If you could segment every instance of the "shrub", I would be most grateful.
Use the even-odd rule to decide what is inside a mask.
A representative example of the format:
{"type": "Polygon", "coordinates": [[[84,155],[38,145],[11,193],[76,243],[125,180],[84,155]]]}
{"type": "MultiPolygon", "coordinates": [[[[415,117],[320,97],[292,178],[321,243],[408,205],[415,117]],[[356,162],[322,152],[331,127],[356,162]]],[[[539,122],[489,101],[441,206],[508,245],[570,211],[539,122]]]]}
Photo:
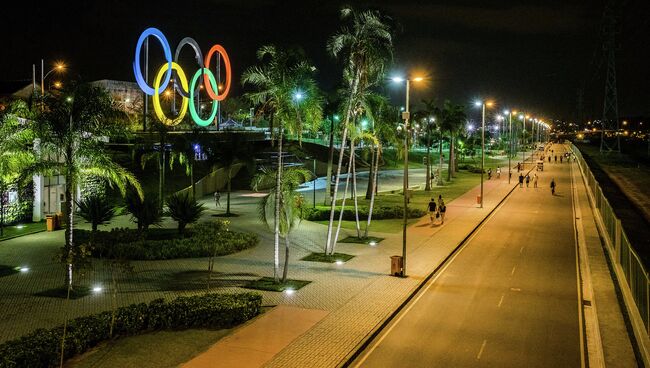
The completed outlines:
{"type": "MultiPolygon", "coordinates": [[[[114,337],[134,335],[149,331],[169,329],[205,328],[229,328],[246,321],[260,313],[262,297],[258,293],[240,293],[238,294],[210,294],[201,296],[181,297],[168,301],[157,299],[148,303],[134,304],[117,309],[114,337]]],[[[51,329],[39,329],[23,337],[0,344],[0,368],[58,366],[60,355],[60,349],[63,327],[59,326],[51,329]]],[[[109,332],[111,317],[111,311],[73,319],[69,322],[66,333],[64,358],[67,359],[86,351],[103,341],[110,339],[109,332]]]]}
{"type": "MultiPolygon", "coordinates": [[[[397,206],[392,207],[374,207],[372,218],[376,220],[389,219],[399,219],[403,217],[403,207],[397,206]]],[[[320,221],[329,220],[330,212],[330,207],[318,207],[314,208],[306,209],[306,219],[312,221],[320,221]]],[[[408,218],[418,218],[426,215],[426,212],[418,208],[409,207],[408,218]]],[[[355,221],[355,213],[353,208],[345,207],[343,214],[343,220],[355,221]]],[[[368,217],[368,207],[359,207],[359,215],[360,219],[368,217]]],[[[335,209],[335,219],[337,219],[340,213],[340,209],[335,209]]]]}
{"type": "Polygon", "coordinates": [[[78,210],[79,214],[86,222],[91,223],[92,229],[93,231],[97,231],[98,225],[107,224],[115,215],[115,207],[106,197],[96,194],[92,194],[87,197],[77,202],[78,210]]]}
{"type": "Polygon", "coordinates": [[[178,222],[178,233],[182,235],[187,224],[195,223],[200,217],[204,210],[203,204],[199,204],[194,198],[189,196],[189,192],[184,194],[172,194],[167,201],[167,205],[171,218],[178,222]]]}
{"type": "Polygon", "coordinates": [[[145,196],[144,201],[134,192],[129,192],[126,197],[126,207],[128,212],[132,214],[132,220],[138,225],[138,230],[148,230],[149,226],[160,224],[162,217],[162,213],[159,207],[157,198],[152,196],[145,196]]]}
{"type": "MultiPolygon", "coordinates": [[[[259,240],[256,234],[229,231],[223,221],[214,221],[201,223],[188,230],[184,237],[177,236],[160,239],[155,234],[151,234],[154,239],[133,229],[119,228],[113,229],[109,232],[101,232],[95,238],[95,243],[92,249],[92,255],[96,257],[123,258],[134,260],[156,260],[218,256],[230,254],[258,245],[259,240]]],[[[90,238],[90,232],[78,229],[75,234],[80,242],[90,238]]]]}

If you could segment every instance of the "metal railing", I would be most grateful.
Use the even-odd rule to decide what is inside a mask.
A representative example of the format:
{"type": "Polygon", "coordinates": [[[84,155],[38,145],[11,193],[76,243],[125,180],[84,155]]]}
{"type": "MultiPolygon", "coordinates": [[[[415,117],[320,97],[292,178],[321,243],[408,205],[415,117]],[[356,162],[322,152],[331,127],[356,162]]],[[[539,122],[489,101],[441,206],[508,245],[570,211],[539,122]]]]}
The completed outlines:
{"type": "Polygon", "coordinates": [[[622,270],[624,280],[619,276],[619,285],[622,289],[626,288],[631,295],[636,308],[645,328],[646,338],[650,332],[649,322],[650,318],[649,298],[650,294],[650,286],[648,273],[639,256],[633,248],[619,220],[616,216],[608,200],[604,195],[599,184],[592,173],[579,150],[572,143],[571,148],[578,160],[579,166],[589,190],[591,192],[594,204],[602,221],[609,256],[611,261],[622,270]]]}

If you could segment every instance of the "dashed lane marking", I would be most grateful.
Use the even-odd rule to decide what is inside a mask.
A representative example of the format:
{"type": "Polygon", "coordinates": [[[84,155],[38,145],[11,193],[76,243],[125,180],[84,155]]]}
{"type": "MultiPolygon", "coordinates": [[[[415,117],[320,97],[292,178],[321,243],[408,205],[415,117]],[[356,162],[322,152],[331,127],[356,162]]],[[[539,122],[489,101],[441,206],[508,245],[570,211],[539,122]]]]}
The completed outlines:
{"type": "Polygon", "coordinates": [[[484,339],[479,351],[477,355],[476,360],[480,360],[485,348],[487,342],[488,341],[484,339]]]}

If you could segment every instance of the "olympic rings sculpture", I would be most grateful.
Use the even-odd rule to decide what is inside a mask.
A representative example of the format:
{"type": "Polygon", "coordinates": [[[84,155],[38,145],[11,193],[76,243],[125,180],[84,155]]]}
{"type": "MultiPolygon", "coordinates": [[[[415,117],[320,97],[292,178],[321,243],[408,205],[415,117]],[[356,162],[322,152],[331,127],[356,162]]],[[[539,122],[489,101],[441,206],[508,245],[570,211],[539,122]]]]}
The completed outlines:
{"type": "Polygon", "coordinates": [[[140,36],[136,46],[133,67],[136,81],[140,88],[146,95],[153,96],[153,106],[156,116],[165,125],[176,125],[182,121],[186,114],[189,106],[190,117],[198,126],[208,126],[215,118],[218,108],[219,101],[223,101],[229,93],[231,82],[231,66],[227,51],[220,45],[216,44],[212,46],[204,58],[197,42],[189,37],[183,38],[177,46],[173,60],[169,43],[163,33],[156,28],[148,28],[140,36]],[[149,86],[142,73],[140,58],[143,44],[149,36],[153,37],[161,44],[165,58],[165,62],[158,70],[154,79],[153,86],[149,86]],[[175,90],[181,95],[182,101],[178,116],[173,119],[166,116],[162,109],[160,101],[160,95],[169,85],[174,73],[179,83],[174,83],[175,90]],[[189,82],[185,73],[177,62],[182,48],[187,45],[193,49],[199,68],[189,82]],[[212,101],[211,113],[207,119],[203,119],[196,110],[195,99],[197,92],[197,84],[202,76],[207,94],[212,101]],[[224,90],[220,93],[215,76],[209,68],[212,57],[215,53],[219,54],[223,60],[225,68],[225,77],[224,90]]]}

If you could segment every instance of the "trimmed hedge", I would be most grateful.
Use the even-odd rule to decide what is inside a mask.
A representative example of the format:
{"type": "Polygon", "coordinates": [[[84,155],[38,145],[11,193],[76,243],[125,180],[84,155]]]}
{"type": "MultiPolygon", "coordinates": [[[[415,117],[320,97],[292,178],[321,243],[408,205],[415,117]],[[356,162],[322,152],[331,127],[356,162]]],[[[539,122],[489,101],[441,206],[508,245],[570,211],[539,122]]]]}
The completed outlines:
{"type": "MultiPolygon", "coordinates": [[[[390,219],[399,219],[403,218],[403,207],[397,206],[392,207],[374,207],[372,217],[375,220],[390,219]]],[[[307,208],[305,217],[307,220],[314,221],[322,221],[329,220],[330,212],[330,207],[307,208]]],[[[427,214],[426,212],[418,208],[409,207],[408,218],[419,218],[427,214]]],[[[345,207],[343,214],[343,220],[355,221],[355,213],[353,208],[345,207]]],[[[368,214],[368,207],[359,207],[359,215],[360,219],[367,218],[368,214]]],[[[335,209],[335,219],[337,219],[340,213],[340,209],[335,209]]]]}
{"type": "MultiPolygon", "coordinates": [[[[168,302],[159,298],[148,303],[133,304],[116,310],[116,318],[113,332],[115,337],[136,335],[145,332],[169,329],[206,328],[229,328],[242,323],[259,314],[262,300],[262,295],[255,293],[241,293],[237,294],[210,294],[202,296],[180,297],[168,302]]],[[[26,336],[0,344],[0,368],[29,367],[43,367],[58,366],[63,326],[50,329],[39,329],[26,336]]],[[[111,310],[97,314],[78,318],[69,321],[66,334],[64,359],[67,359],[87,351],[101,342],[111,339],[109,335],[111,318],[111,310]]]]}
{"type": "MultiPolygon", "coordinates": [[[[180,237],[173,233],[167,233],[166,239],[155,236],[147,237],[145,233],[141,233],[134,229],[118,228],[113,229],[109,232],[100,232],[95,238],[91,254],[96,257],[121,258],[135,260],[164,260],[168,259],[206,257],[213,255],[220,256],[234,253],[257,245],[259,241],[257,234],[229,231],[222,221],[200,223],[188,230],[186,237],[180,237]]],[[[81,230],[78,233],[80,242],[90,241],[91,231],[81,230]]]]}

